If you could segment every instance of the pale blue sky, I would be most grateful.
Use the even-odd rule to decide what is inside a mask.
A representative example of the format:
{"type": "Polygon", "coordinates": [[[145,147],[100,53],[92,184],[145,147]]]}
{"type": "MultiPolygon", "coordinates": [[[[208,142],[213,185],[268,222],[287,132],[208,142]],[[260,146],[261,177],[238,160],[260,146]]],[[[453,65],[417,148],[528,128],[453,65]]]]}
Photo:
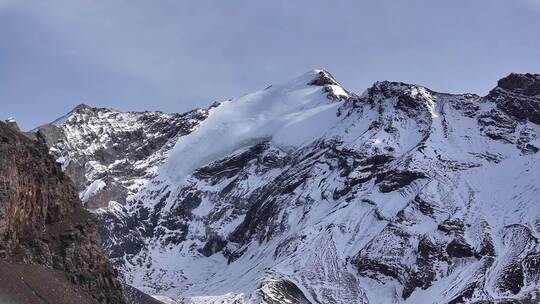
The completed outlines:
{"type": "Polygon", "coordinates": [[[160,110],[170,112],[181,112],[211,104],[215,100],[232,98],[296,76],[314,68],[326,68],[350,90],[360,93],[375,81],[387,79],[422,84],[439,91],[487,93],[501,77],[511,72],[540,72],[540,0],[370,1],[292,1],[288,0],[260,1],[247,0],[221,1],[64,0],[48,1],[0,0],[0,113],[3,118],[15,116],[24,130],[58,118],[81,102],[100,107],[111,107],[123,110],[160,110]]]}

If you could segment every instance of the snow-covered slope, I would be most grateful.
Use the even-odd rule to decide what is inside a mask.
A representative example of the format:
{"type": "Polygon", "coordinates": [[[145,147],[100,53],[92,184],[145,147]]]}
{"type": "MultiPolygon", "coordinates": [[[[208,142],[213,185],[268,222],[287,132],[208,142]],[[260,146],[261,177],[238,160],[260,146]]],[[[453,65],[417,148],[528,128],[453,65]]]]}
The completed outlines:
{"type": "Polygon", "coordinates": [[[188,133],[207,116],[207,110],[196,110],[183,114],[167,114],[159,112],[132,112],[124,113],[110,109],[94,108],[81,104],[72,111],[54,122],[34,130],[51,148],[51,152],[62,165],[79,187],[81,198],[90,210],[108,206],[112,201],[124,204],[127,197],[139,191],[146,181],[156,176],[159,166],[165,159],[178,138],[188,133]]]}
{"type": "Polygon", "coordinates": [[[208,109],[173,115],[158,113],[122,113],[108,109],[79,108],[53,124],[36,130],[80,187],[81,197],[101,216],[106,245],[128,283],[148,293],[187,303],[451,303],[518,300],[534,302],[540,297],[540,158],[540,75],[514,74],[500,80],[497,87],[487,96],[439,94],[421,86],[392,82],[377,82],[359,97],[345,90],[329,73],[317,69],[292,80],[237,99],[216,103],[208,109]]]}

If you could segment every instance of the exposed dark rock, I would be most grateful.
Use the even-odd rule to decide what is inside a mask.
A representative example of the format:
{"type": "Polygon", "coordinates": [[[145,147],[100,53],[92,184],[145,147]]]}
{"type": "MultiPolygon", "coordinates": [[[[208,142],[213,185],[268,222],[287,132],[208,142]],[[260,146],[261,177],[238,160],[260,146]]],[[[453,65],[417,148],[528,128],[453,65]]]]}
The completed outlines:
{"type": "Polygon", "coordinates": [[[528,96],[533,96],[540,95],[540,74],[529,74],[531,73],[524,74],[512,73],[498,81],[498,87],[515,92],[528,96]]]}
{"type": "Polygon", "coordinates": [[[5,121],[5,122],[7,126],[15,130],[16,131],[20,132],[20,129],[18,125],[16,120],[14,118],[10,118],[5,121]]]}
{"type": "Polygon", "coordinates": [[[206,242],[203,248],[199,250],[202,254],[208,257],[220,251],[227,245],[227,241],[223,239],[218,235],[214,233],[211,233],[208,237],[206,242]]]}
{"type": "MultiPolygon", "coordinates": [[[[366,102],[375,106],[381,101],[387,99],[393,99],[397,108],[410,117],[417,117],[422,113],[426,113],[429,109],[428,104],[436,100],[430,100],[432,95],[440,94],[423,87],[401,82],[380,81],[375,83],[372,87],[368,88],[367,95],[354,102],[366,102]]],[[[385,109],[379,108],[379,113],[385,109]]]]}
{"type": "Polygon", "coordinates": [[[523,266],[526,279],[529,282],[535,282],[536,284],[540,283],[540,253],[531,253],[527,255],[523,261],[523,266]]]}
{"type": "Polygon", "coordinates": [[[434,265],[435,262],[443,259],[443,253],[440,247],[434,243],[427,237],[422,237],[419,241],[417,251],[417,262],[418,268],[412,271],[404,286],[403,294],[402,295],[404,299],[408,298],[416,288],[426,289],[430,287],[436,276],[434,265]]]}
{"type": "Polygon", "coordinates": [[[311,304],[299,287],[289,280],[284,279],[280,279],[276,280],[272,279],[274,280],[265,281],[259,290],[259,293],[262,299],[264,304],[280,304],[284,303],[307,304],[311,304]]]}
{"type": "Polygon", "coordinates": [[[448,219],[444,221],[440,224],[438,225],[437,229],[444,232],[448,234],[461,235],[463,235],[464,229],[464,224],[462,220],[458,218],[454,218],[456,219],[448,219]]]}
{"type": "Polygon", "coordinates": [[[407,111],[410,109],[417,110],[421,108],[421,107],[425,107],[425,105],[422,101],[417,98],[416,98],[405,92],[402,93],[397,96],[397,104],[398,108],[407,111]]]}
{"type": "Polygon", "coordinates": [[[159,301],[152,297],[133,287],[129,285],[125,284],[123,284],[123,289],[124,299],[126,303],[131,304],[163,304],[163,302],[159,301]]]}
{"type": "Polygon", "coordinates": [[[491,91],[487,96],[487,98],[493,100],[497,103],[497,107],[509,115],[510,115],[519,119],[527,119],[533,123],[540,124],[540,74],[517,74],[513,73],[508,76],[498,81],[498,86],[491,91]]]}
{"type": "Polygon", "coordinates": [[[497,283],[498,288],[503,292],[508,291],[514,294],[519,293],[521,289],[524,285],[524,279],[523,267],[518,261],[507,266],[503,271],[497,283]]]}
{"type": "Polygon", "coordinates": [[[369,277],[376,280],[381,280],[385,276],[393,279],[406,286],[410,272],[409,268],[401,262],[400,257],[405,254],[410,243],[411,235],[402,229],[397,225],[392,223],[385,227],[382,233],[372,240],[351,260],[351,264],[355,266],[361,275],[369,277]]]}
{"type": "Polygon", "coordinates": [[[512,134],[516,131],[517,122],[505,113],[497,109],[495,109],[478,117],[478,122],[481,127],[480,130],[482,132],[487,136],[494,140],[500,140],[509,143],[513,143],[512,134]]]}
{"type": "Polygon", "coordinates": [[[426,215],[432,215],[434,211],[432,206],[425,200],[420,196],[418,195],[414,198],[413,203],[420,211],[421,212],[426,215]]]}
{"type": "Polygon", "coordinates": [[[532,154],[537,153],[540,149],[539,147],[537,147],[530,143],[532,140],[536,139],[537,134],[536,133],[532,128],[523,128],[520,132],[519,137],[517,141],[517,147],[521,150],[523,154],[532,154]]]}
{"type": "MultiPolygon", "coordinates": [[[[258,235],[260,242],[271,237],[273,233],[277,233],[279,229],[269,229],[265,231],[264,228],[268,225],[275,225],[272,220],[278,213],[280,208],[279,204],[274,200],[269,201],[261,200],[259,204],[255,203],[251,207],[246,214],[245,218],[241,224],[233,231],[229,237],[230,241],[242,244],[248,243],[254,235],[258,235]]],[[[260,194],[262,198],[268,196],[264,192],[260,194]]],[[[277,189],[270,189],[266,191],[274,191],[277,189]]],[[[251,199],[257,199],[258,196],[255,196],[251,199]]]]}
{"type": "Polygon", "coordinates": [[[261,155],[261,154],[268,145],[264,143],[262,143],[253,146],[243,153],[221,160],[199,169],[193,174],[199,178],[210,178],[213,180],[220,180],[224,178],[230,178],[237,175],[239,171],[243,169],[250,161],[258,159],[261,155]]]}
{"type": "Polygon", "coordinates": [[[474,249],[467,243],[466,243],[464,239],[460,238],[456,238],[449,243],[446,249],[446,253],[447,252],[449,256],[459,258],[467,257],[471,257],[475,255],[474,249]]]}
{"type": "Polygon", "coordinates": [[[122,242],[117,243],[115,242],[110,242],[107,247],[110,256],[114,261],[121,260],[120,258],[126,254],[131,255],[139,253],[144,247],[141,234],[138,230],[140,223],[133,218],[120,218],[110,213],[100,213],[101,230],[102,240],[113,240],[115,236],[122,235],[122,242]]]}
{"type": "Polygon", "coordinates": [[[318,77],[311,81],[308,85],[322,86],[331,85],[339,85],[337,81],[335,79],[329,72],[322,70],[318,73],[318,77]]]}
{"type": "Polygon", "coordinates": [[[396,97],[401,94],[412,86],[412,85],[401,82],[381,81],[374,83],[367,91],[367,96],[370,100],[370,102],[373,102],[381,97],[386,98],[392,97],[396,97]]]}
{"type": "Polygon", "coordinates": [[[460,294],[451,300],[448,304],[456,304],[469,303],[471,298],[473,297],[476,287],[474,284],[470,284],[470,285],[463,289],[460,294]]]}
{"type": "Polygon", "coordinates": [[[425,178],[425,174],[421,172],[407,171],[387,171],[381,173],[377,175],[376,181],[379,185],[379,190],[384,193],[391,192],[399,189],[409,185],[414,181],[418,179],[425,178]]]}
{"type": "Polygon", "coordinates": [[[359,258],[354,262],[360,274],[366,275],[366,276],[374,278],[381,274],[395,279],[400,282],[404,281],[402,274],[402,268],[398,267],[394,265],[388,264],[375,259],[363,258],[359,258]]]}
{"type": "Polygon", "coordinates": [[[480,246],[480,250],[478,251],[478,255],[481,256],[487,256],[492,257],[496,256],[496,254],[492,239],[491,238],[489,235],[486,235],[482,241],[480,246]]]}
{"type": "Polygon", "coordinates": [[[242,247],[242,248],[235,250],[228,250],[226,247],[223,251],[223,255],[227,258],[228,264],[230,264],[235,261],[243,255],[247,249],[247,247],[242,247]]]}
{"type": "MultiPolygon", "coordinates": [[[[377,155],[366,158],[352,151],[343,150],[339,150],[334,147],[327,154],[327,155],[337,159],[339,163],[341,174],[341,176],[346,177],[343,186],[335,189],[333,193],[333,199],[337,200],[351,193],[354,194],[353,188],[361,185],[370,180],[383,169],[384,165],[388,163],[393,159],[392,156],[384,154],[377,155]],[[350,176],[353,173],[357,173],[356,171],[362,172],[361,174],[350,176]]],[[[347,199],[349,201],[353,198],[351,197],[347,199]]]]}
{"type": "Polygon", "coordinates": [[[46,146],[32,141],[0,121],[0,248],[8,259],[20,263],[39,264],[52,269],[62,271],[73,286],[90,294],[100,303],[123,303],[122,294],[116,271],[111,266],[107,256],[101,248],[97,220],[83,208],[72,183],[50,156],[46,146]]]}
{"type": "MultiPolygon", "coordinates": [[[[175,142],[170,140],[189,133],[193,128],[208,116],[208,110],[195,110],[182,114],[176,114],[166,115],[160,112],[152,112],[134,113],[135,121],[129,130],[115,130],[111,123],[115,119],[122,120],[121,113],[111,109],[91,107],[87,105],[79,105],[59,122],[68,127],[74,132],[80,132],[85,139],[80,142],[70,142],[66,137],[61,128],[54,123],[41,126],[34,131],[34,137],[44,142],[50,147],[57,147],[62,148],[51,151],[55,158],[64,158],[68,157],[72,160],[66,165],[65,170],[74,181],[78,191],[84,191],[91,181],[86,180],[87,170],[91,170],[92,166],[87,165],[92,161],[104,166],[112,166],[107,174],[107,187],[91,198],[87,207],[93,210],[102,207],[106,207],[111,199],[123,205],[129,192],[127,188],[131,184],[118,182],[114,177],[122,176],[134,179],[143,177],[148,173],[134,165],[139,161],[144,160],[158,151],[170,149],[175,142]],[[94,144],[99,142],[91,157],[84,151],[94,144]],[[94,126],[90,130],[84,129],[90,125],[94,126]],[[69,150],[72,155],[66,155],[69,150]],[[103,137],[108,140],[102,141],[103,137]]],[[[101,178],[106,176],[98,176],[94,179],[101,178]]]]}
{"type": "MultiPolygon", "coordinates": [[[[472,118],[476,116],[480,109],[479,105],[478,100],[480,100],[480,96],[473,94],[465,94],[462,96],[456,95],[452,95],[453,98],[454,96],[454,100],[451,104],[452,107],[459,110],[465,114],[465,116],[472,118]]],[[[445,95],[448,96],[450,95],[445,95]]]]}

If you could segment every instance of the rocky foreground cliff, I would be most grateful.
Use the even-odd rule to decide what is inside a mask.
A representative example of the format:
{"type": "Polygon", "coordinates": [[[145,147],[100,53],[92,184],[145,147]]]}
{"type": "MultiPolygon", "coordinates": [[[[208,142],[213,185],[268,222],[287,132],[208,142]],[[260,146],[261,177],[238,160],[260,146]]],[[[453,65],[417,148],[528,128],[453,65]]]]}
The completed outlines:
{"type": "Polygon", "coordinates": [[[120,284],[117,275],[101,245],[96,218],[83,208],[72,182],[50,155],[46,146],[36,141],[32,141],[18,132],[16,128],[0,122],[0,296],[0,302],[17,304],[50,303],[68,304],[79,303],[89,304],[104,303],[117,304],[124,303],[120,284]]]}
{"type": "Polygon", "coordinates": [[[488,95],[438,93],[419,85],[385,81],[376,83],[359,96],[347,90],[326,71],[318,70],[236,99],[217,102],[208,108],[180,114],[122,112],[82,105],[55,122],[35,130],[35,134],[49,145],[51,153],[73,179],[84,203],[100,217],[105,245],[126,282],[146,292],[187,303],[537,303],[540,295],[540,74],[512,74],[500,80],[488,95]]]}

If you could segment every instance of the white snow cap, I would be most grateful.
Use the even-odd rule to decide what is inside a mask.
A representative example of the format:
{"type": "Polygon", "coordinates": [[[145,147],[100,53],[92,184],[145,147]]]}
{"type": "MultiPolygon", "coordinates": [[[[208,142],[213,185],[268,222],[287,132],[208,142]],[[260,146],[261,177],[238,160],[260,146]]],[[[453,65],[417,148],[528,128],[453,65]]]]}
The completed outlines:
{"type": "MultiPolygon", "coordinates": [[[[242,147],[269,140],[278,146],[288,149],[300,146],[318,137],[337,122],[336,110],[340,103],[332,102],[328,99],[324,87],[313,82],[331,74],[321,70],[312,70],[296,78],[284,83],[271,86],[266,89],[242,96],[236,99],[224,102],[218,107],[211,109],[209,117],[201,123],[199,127],[190,134],[179,139],[162,169],[165,176],[178,182],[182,182],[184,178],[198,168],[215,160],[225,156],[242,147]]],[[[326,84],[336,91],[333,87],[340,87],[336,84],[326,84]]],[[[340,89],[340,95],[346,94],[344,89],[340,89]]]]}
{"type": "Polygon", "coordinates": [[[8,117],[6,120],[7,123],[16,123],[16,119],[13,117],[8,117]]]}

